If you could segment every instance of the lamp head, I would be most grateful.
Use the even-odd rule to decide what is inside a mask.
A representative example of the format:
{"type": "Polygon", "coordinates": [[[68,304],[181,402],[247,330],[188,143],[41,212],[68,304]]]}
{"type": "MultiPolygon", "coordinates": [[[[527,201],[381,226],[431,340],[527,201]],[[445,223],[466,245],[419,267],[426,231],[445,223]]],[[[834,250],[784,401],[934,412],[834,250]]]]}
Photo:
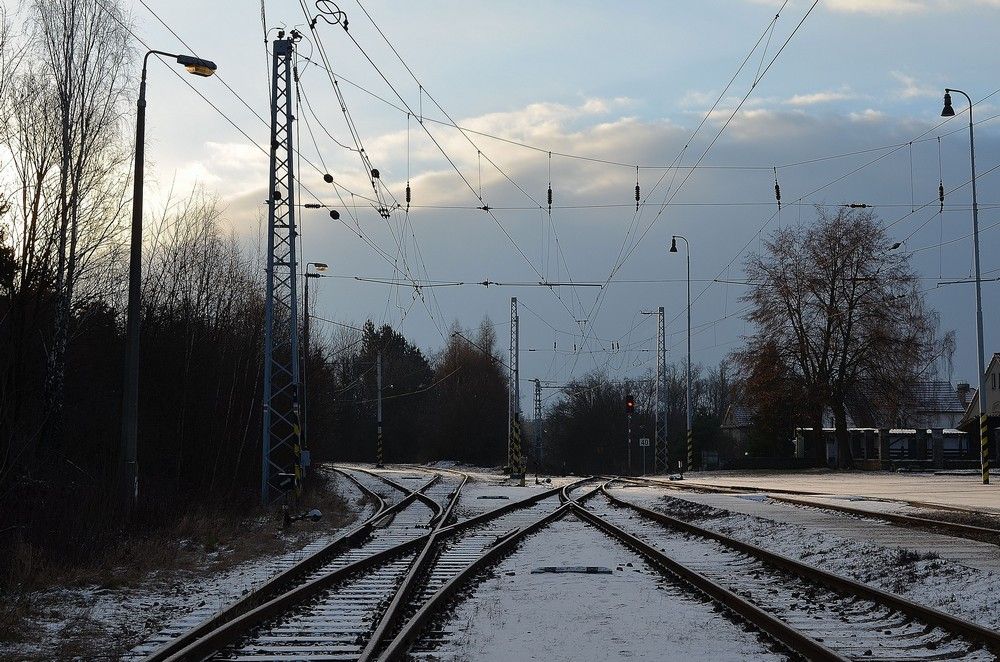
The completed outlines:
{"type": "Polygon", "coordinates": [[[676,241],[676,236],[673,236],[672,239],[671,248],[670,246],[669,252],[674,253],[678,253],[676,241]]]}
{"type": "Polygon", "coordinates": [[[953,107],[950,93],[946,91],[944,97],[944,106],[941,113],[941,117],[951,117],[955,116],[955,112],[953,107]]]}
{"type": "Polygon", "coordinates": [[[176,61],[185,67],[188,72],[192,74],[204,77],[208,77],[214,74],[218,66],[211,61],[186,55],[178,55],[176,61]]]}

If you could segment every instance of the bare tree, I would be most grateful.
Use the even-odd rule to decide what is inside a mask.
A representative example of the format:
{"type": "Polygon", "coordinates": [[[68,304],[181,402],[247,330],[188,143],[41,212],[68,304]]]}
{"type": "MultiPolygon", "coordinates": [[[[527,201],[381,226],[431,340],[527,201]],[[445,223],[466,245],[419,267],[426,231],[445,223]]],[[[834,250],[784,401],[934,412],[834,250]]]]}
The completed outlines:
{"type": "Polygon", "coordinates": [[[763,253],[748,257],[746,271],[752,286],[744,297],[751,309],[747,318],[757,328],[739,357],[744,365],[754,366],[764,359],[781,362],[797,380],[803,404],[816,431],[821,431],[824,408],[829,407],[834,417],[841,466],[852,462],[847,427],[848,399],[863,389],[885,410],[905,399],[907,389],[939,356],[935,334],[937,319],[926,310],[908,255],[892,249],[890,240],[872,212],[841,209],[833,216],[819,207],[817,223],[804,230],[789,227],[778,231],[767,242],[763,253]]]}
{"type": "Polygon", "coordinates": [[[121,125],[124,114],[131,48],[124,15],[115,3],[104,0],[35,0],[33,14],[41,46],[40,57],[53,84],[55,105],[52,111],[60,135],[56,147],[58,161],[55,224],[56,229],[55,284],[56,303],[52,346],[49,350],[46,401],[55,426],[56,442],[64,397],[65,358],[75,286],[80,274],[82,257],[93,253],[118,222],[118,214],[107,215],[107,211],[121,205],[127,151],[122,140],[121,125]]]}

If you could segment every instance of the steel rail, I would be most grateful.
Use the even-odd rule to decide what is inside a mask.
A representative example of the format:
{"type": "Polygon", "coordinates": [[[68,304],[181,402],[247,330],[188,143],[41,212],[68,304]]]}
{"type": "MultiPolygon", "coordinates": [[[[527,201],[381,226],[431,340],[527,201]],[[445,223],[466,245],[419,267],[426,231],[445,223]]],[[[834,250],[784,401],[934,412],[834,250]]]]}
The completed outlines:
{"type": "MultiPolygon", "coordinates": [[[[759,487],[729,486],[709,486],[697,484],[681,485],[678,480],[668,483],[663,481],[647,479],[632,479],[633,483],[641,481],[653,485],[675,489],[721,494],[748,492],[767,494],[770,499],[789,504],[845,513],[865,518],[879,520],[911,528],[930,531],[1000,545],[1000,529],[954,522],[928,517],[873,511],[845,505],[815,502],[795,497],[819,497],[833,498],[837,496],[811,492],[782,489],[771,489],[759,487]]],[[[990,514],[964,508],[909,501],[902,502],[914,507],[952,511],[970,514],[990,514]]],[[[893,501],[882,499],[872,499],[880,502],[893,501]]]]}
{"type": "Polygon", "coordinates": [[[793,497],[776,495],[768,497],[774,500],[798,506],[812,507],[824,510],[830,510],[858,516],[880,520],[922,530],[927,529],[945,531],[956,537],[968,538],[980,541],[984,538],[988,538],[987,542],[1000,544],[1000,529],[959,523],[925,517],[886,512],[876,512],[839,504],[818,503],[793,497]]]}
{"type": "Polygon", "coordinates": [[[824,586],[836,592],[850,594],[891,607],[908,615],[985,645],[992,652],[1000,651],[1000,633],[979,625],[848,578],[813,567],[785,556],[754,545],[638,505],[610,494],[604,485],[601,490],[611,502],[664,525],[703,538],[710,539],[776,567],[783,569],[802,578],[824,586]]]}
{"type": "Polygon", "coordinates": [[[181,650],[166,658],[166,662],[175,662],[201,660],[230,644],[236,642],[246,632],[268,618],[275,617],[332,586],[340,581],[406,552],[417,548],[429,538],[431,534],[427,533],[401,544],[371,555],[292,589],[222,625],[211,632],[192,642],[181,650]]]}
{"type": "Polygon", "coordinates": [[[163,644],[146,658],[146,662],[159,662],[170,659],[199,639],[208,636],[221,628],[227,623],[255,610],[288,590],[288,586],[301,581],[302,577],[320,568],[345,550],[365,539],[379,522],[401,510],[417,498],[416,494],[434,484],[437,479],[432,479],[415,491],[399,486],[407,495],[395,504],[388,505],[383,498],[345,471],[333,466],[333,470],[345,476],[355,483],[365,495],[375,499],[379,505],[376,512],[359,525],[337,537],[327,545],[271,578],[254,590],[180,635],[163,644]]]}
{"type": "MultiPolygon", "coordinates": [[[[434,524],[441,515],[442,511],[442,507],[432,498],[422,493],[425,488],[430,486],[426,486],[417,491],[417,498],[430,508],[436,514],[431,519],[429,524],[434,524]]],[[[406,486],[396,482],[377,472],[358,467],[351,467],[352,470],[358,471],[372,476],[382,480],[388,484],[406,493],[413,491],[406,486]]],[[[440,480],[440,474],[434,473],[434,479],[432,483],[440,480]]]]}
{"type": "Polygon", "coordinates": [[[407,574],[395,592],[392,600],[383,614],[359,658],[359,662],[367,662],[373,658],[390,628],[395,626],[401,615],[402,605],[412,594],[417,577],[426,570],[428,563],[433,556],[433,552],[442,528],[451,514],[460,497],[461,492],[468,480],[468,475],[461,474],[462,478],[460,483],[453,493],[446,507],[434,527],[417,557],[411,565],[407,574]]]}
{"type": "MultiPolygon", "coordinates": [[[[172,649],[171,654],[160,659],[176,662],[183,660],[200,660],[237,640],[246,632],[267,619],[277,616],[305,600],[359,573],[411,551],[426,543],[432,533],[425,533],[413,539],[369,556],[298,586],[225,622],[218,623],[214,629],[200,632],[199,637],[187,637],[183,646],[172,649]]],[[[525,499],[449,525],[442,524],[437,531],[439,537],[449,536],[493,519],[514,510],[526,507],[558,493],[561,488],[552,488],[525,499]]],[[[383,519],[393,508],[400,509],[404,502],[408,503],[417,497],[411,493],[402,501],[386,510],[378,519],[383,519]]],[[[420,489],[433,485],[433,480],[420,489]]]]}
{"type": "MultiPolygon", "coordinates": [[[[571,507],[571,501],[562,501],[558,508],[498,541],[475,560],[462,569],[429,598],[403,626],[393,639],[378,656],[377,661],[384,662],[402,658],[407,647],[419,634],[426,624],[452,595],[475,573],[506,555],[525,537],[566,514],[571,507]]],[[[564,496],[568,499],[568,492],[591,479],[585,478],[560,488],[555,488],[549,492],[559,493],[561,502],[564,496]]]]}
{"type": "Polygon", "coordinates": [[[574,513],[643,556],[662,573],[677,578],[707,595],[745,618],[757,627],[792,650],[810,660],[843,662],[847,659],[815,640],[705,576],[675,561],[649,544],[587,509],[574,499],[565,504],[572,508],[574,513]]]}

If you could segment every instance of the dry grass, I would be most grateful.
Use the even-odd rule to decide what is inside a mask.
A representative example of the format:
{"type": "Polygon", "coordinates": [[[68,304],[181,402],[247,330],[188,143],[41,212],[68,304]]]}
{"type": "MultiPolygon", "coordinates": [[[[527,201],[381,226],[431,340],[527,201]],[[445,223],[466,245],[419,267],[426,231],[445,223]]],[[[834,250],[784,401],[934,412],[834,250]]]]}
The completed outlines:
{"type": "Polygon", "coordinates": [[[22,541],[12,544],[6,589],[0,589],[0,658],[4,658],[4,644],[25,644],[44,645],[44,659],[84,659],[97,655],[114,658],[138,642],[128,639],[136,633],[113,632],[112,626],[94,617],[86,601],[60,591],[64,588],[103,592],[135,589],[154,577],[159,581],[185,583],[200,574],[220,572],[239,565],[301,547],[316,536],[348,524],[358,508],[329,488],[327,480],[318,472],[310,490],[303,498],[303,509],[318,508],[325,514],[320,523],[304,523],[282,530],[280,511],[256,509],[238,516],[219,510],[195,510],[156,530],[116,541],[87,562],[74,564],[51,560],[43,551],[22,541]],[[51,623],[60,624],[54,632],[51,623]]]}

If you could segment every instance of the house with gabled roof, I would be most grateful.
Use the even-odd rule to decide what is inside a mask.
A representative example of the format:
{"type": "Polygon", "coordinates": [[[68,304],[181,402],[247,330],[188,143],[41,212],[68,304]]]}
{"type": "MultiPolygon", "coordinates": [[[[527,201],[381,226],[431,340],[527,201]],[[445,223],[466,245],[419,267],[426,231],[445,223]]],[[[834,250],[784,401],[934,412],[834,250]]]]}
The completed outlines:
{"type": "MultiPolygon", "coordinates": [[[[996,459],[1000,458],[1000,353],[994,353],[986,370],[984,379],[985,387],[984,411],[987,415],[987,424],[991,458],[996,459]]],[[[968,433],[973,440],[978,440],[979,436],[979,404],[980,394],[978,388],[970,390],[970,398],[963,416],[957,425],[959,429],[968,433]]],[[[978,446],[978,441],[972,445],[978,446]]]]}

